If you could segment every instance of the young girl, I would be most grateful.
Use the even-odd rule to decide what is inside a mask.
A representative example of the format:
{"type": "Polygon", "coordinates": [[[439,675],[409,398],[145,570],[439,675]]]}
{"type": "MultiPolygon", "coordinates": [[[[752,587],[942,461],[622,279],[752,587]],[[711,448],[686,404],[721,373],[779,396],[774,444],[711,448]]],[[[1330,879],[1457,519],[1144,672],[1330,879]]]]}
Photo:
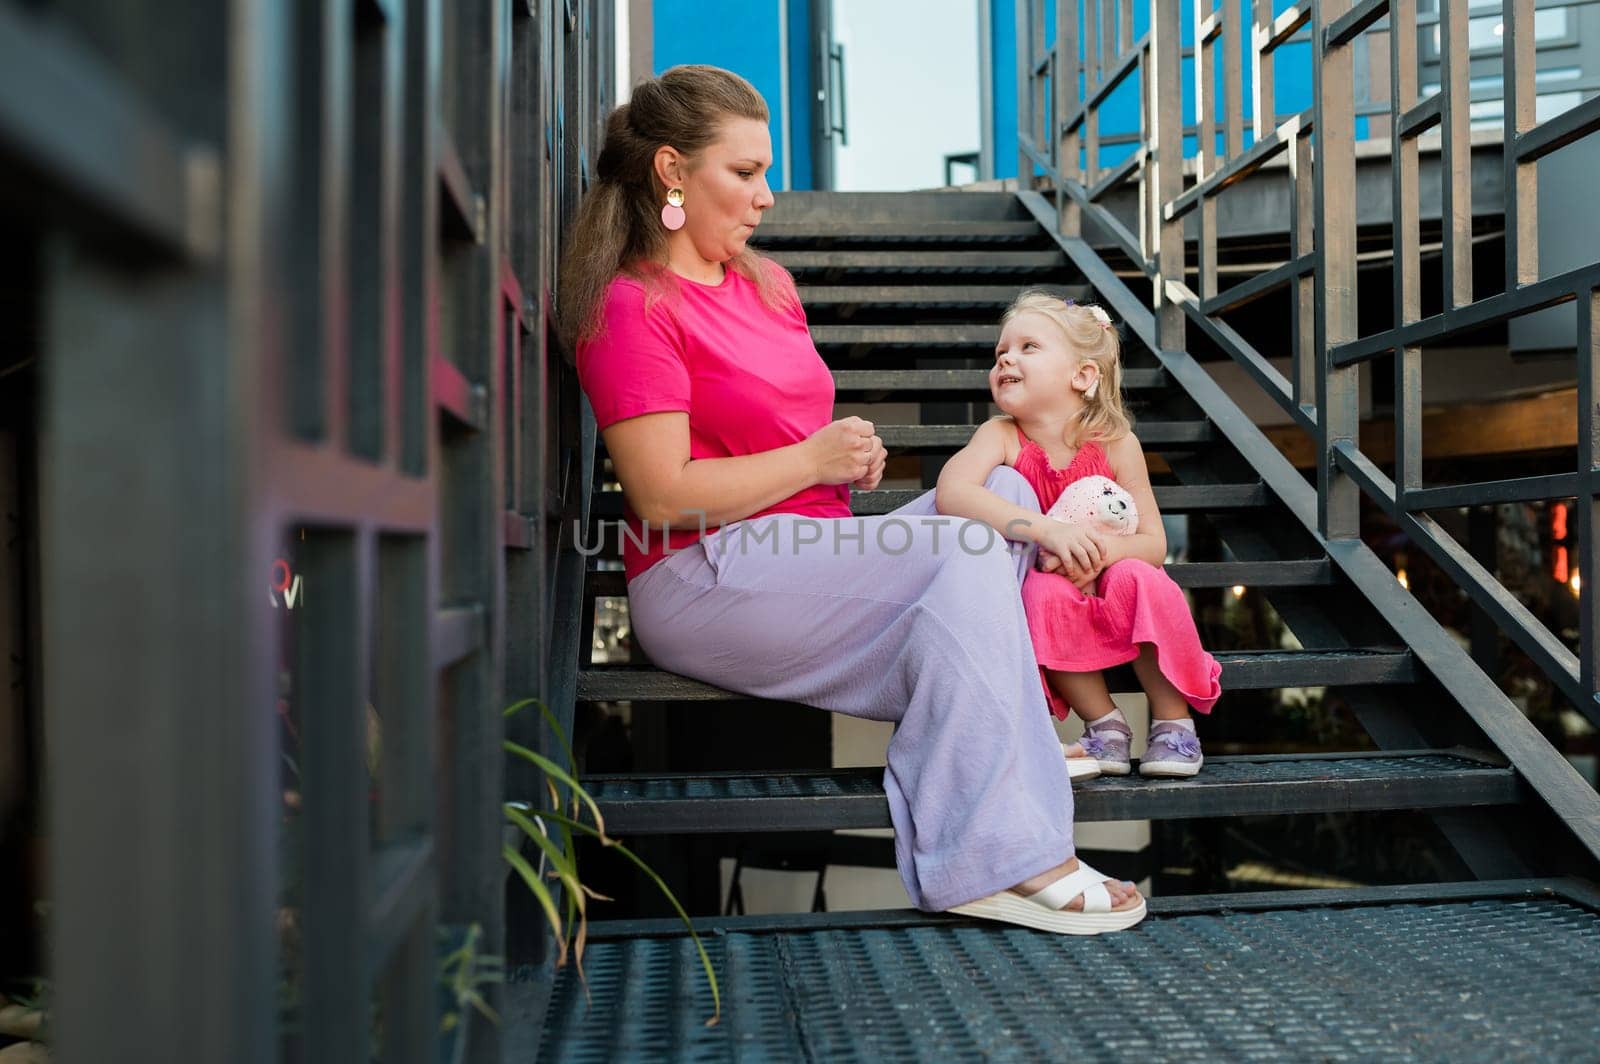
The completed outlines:
{"type": "Polygon", "coordinates": [[[1104,774],[1128,775],[1131,728],[1112,700],[1100,670],[1130,661],[1149,700],[1152,724],[1140,771],[1145,776],[1192,777],[1204,761],[1189,707],[1208,713],[1220,695],[1220,665],[1202,647],[1183,593],[1163,570],[1167,544],[1142,450],[1122,405],[1118,338],[1110,319],[1099,306],[1076,306],[1043,292],[1024,292],[1005,313],[989,386],[1003,415],[980,426],[967,446],[945,464],[935,496],[939,512],[983,521],[1011,538],[1039,545],[1039,565],[1023,582],[1023,602],[1051,712],[1061,720],[1075,709],[1087,726],[1082,742],[1066,749],[1067,756],[1094,758],[1104,774]],[[999,464],[1011,465],[1034,487],[1041,509],[1047,510],[1070,482],[1099,473],[1116,481],[1133,497],[1140,518],[1133,535],[1105,536],[1028,511],[986,490],[984,480],[999,464]]]}

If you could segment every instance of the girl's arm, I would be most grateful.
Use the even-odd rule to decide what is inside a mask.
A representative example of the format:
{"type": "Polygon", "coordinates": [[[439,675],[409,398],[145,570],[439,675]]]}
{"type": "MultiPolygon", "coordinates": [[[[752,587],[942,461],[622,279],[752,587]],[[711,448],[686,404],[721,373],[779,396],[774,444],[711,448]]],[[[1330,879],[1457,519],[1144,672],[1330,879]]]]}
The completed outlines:
{"type": "Polygon", "coordinates": [[[1136,558],[1157,567],[1164,565],[1167,552],[1167,543],[1164,528],[1150,483],[1146,458],[1137,437],[1131,434],[1107,445],[1107,456],[1115,479],[1131,496],[1139,515],[1138,529],[1133,535],[1103,537],[1105,565],[1127,558],[1136,558]]]}
{"type": "Polygon", "coordinates": [[[1009,539],[1032,543],[1039,542],[1044,520],[1041,515],[1003,499],[985,487],[985,481],[997,467],[1006,464],[1008,427],[998,418],[981,424],[967,445],[945,463],[936,486],[935,505],[940,514],[982,521],[1009,539]]]}
{"type": "Polygon", "coordinates": [[[617,422],[601,432],[629,505],[640,519],[654,526],[692,527],[702,519],[708,528],[741,520],[818,483],[839,484],[881,476],[885,450],[871,423],[859,418],[839,419],[798,443],[751,455],[691,460],[688,413],[673,411],[648,414],[617,422]]]}

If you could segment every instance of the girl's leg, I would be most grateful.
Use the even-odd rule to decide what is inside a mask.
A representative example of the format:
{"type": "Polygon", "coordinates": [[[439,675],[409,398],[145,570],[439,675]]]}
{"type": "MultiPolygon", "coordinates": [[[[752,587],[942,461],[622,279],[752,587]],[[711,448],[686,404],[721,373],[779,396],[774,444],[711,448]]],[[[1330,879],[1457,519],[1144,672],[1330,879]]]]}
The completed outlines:
{"type": "Polygon", "coordinates": [[[1154,645],[1150,643],[1141,643],[1139,657],[1133,663],[1133,669],[1148,698],[1153,721],[1187,719],[1190,715],[1190,708],[1183,695],[1159,669],[1154,645]]]}
{"type": "Polygon", "coordinates": [[[1132,730],[1120,716],[1112,717],[1117,709],[1101,671],[1073,672],[1046,669],[1046,680],[1057,695],[1067,702],[1085,723],[1085,737],[1067,749],[1068,757],[1089,757],[1096,760],[1102,773],[1109,775],[1127,775],[1131,770],[1130,758],[1132,730]]]}

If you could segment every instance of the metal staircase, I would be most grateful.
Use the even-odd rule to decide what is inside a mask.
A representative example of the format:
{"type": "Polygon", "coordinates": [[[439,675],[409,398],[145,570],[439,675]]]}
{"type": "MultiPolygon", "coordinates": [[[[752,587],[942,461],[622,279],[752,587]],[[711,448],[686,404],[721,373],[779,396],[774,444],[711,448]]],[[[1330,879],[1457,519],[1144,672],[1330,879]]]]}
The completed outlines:
{"type": "MultiPolygon", "coordinates": [[[[1426,811],[1458,855],[1461,882],[1151,899],[1152,917],[1133,931],[1080,942],[916,911],[714,918],[713,958],[724,981],[725,1022],[701,1028],[710,1006],[682,925],[658,920],[593,925],[588,960],[589,1018],[577,978],[561,974],[547,1012],[541,1056],[577,1060],[651,1052],[715,1059],[925,1059],[1151,1053],[1344,1059],[1383,1053],[1466,1059],[1528,1049],[1591,1051],[1600,1019],[1574,1011],[1543,1040],[1518,1040],[1531,982],[1562,1001],[1600,990],[1600,863],[1600,800],[1359,539],[1326,540],[1317,530],[1317,494],[1188,354],[1158,348],[1147,295],[1138,294],[1083,240],[1054,235],[1055,206],[1038,193],[785,194],[757,235],[764,249],[796,275],[818,349],[833,370],[841,402],[919,404],[942,423],[877,425],[892,455],[924,456],[928,470],[963,444],[989,406],[985,371],[1000,311],[1022,286],[1046,286],[1105,305],[1123,328],[1128,389],[1146,453],[1160,458],[1155,493],[1163,512],[1209,523],[1226,552],[1168,567],[1186,589],[1245,587],[1269,600],[1300,645],[1221,652],[1224,716],[1233,691],[1302,687],[1337,688],[1371,742],[1351,751],[1213,757],[1195,780],[1094,779],[1074,789],[1079,821],[1215,819],[1364,811],[1426,811]],[[1492,975],[1505,950],[1538,963],[1492,975]]],[[[585,779],[616,835],[811,832],[890,825],[878,769],[748,772],[731,765],[726,772],[597,774],[585,779]]],[[[631,704],[635,719],[664,703],[713,703],[743,696],[652,668],[637,650],[629,665],[573,663],[578,701],[631,704]]],[[[587,635],[596,597],[627,594],[618,571],[589,568],[573,625],[587,635]]],[[[855,493],[856,514],[886,513],[917,492],[905,489],[855,493]]],[[[593,523],[620,517],[619,496],[601,491],[588,509],[593,523]]],[[[1138,690],[1129,669],[1110,672],[1112,692],[1138,690]]]]}

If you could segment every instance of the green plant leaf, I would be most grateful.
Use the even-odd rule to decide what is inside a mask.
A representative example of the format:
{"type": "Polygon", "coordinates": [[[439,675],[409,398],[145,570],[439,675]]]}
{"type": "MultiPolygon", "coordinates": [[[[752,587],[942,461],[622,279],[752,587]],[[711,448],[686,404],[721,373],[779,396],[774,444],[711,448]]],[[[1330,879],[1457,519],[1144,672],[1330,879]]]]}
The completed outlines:
{"type": "Polygon", "coordinates": [[[577,772],[575,755],[558,720],[545,702],[537,698],[528,698],[512,704],[503,713],[503,717],[508,717],[518,712],[528,705],[536,705],[539,709],[565,756],[569,773],[575,776],[577,772]]]}
{"type": "Polygon", "coordinates": [[[582,890],[577,877],[576,861],[569,845],[567,853],[551,839],[527,816],[510,803],[505,803],[504,810],[505,816],[525,833],[543,852],[554,868],[558,877],[570,893],[580,894],[580,907],[582,890]]]}
{"type": "Polygon", "coordinates": [[[604,844],[611,845],[605,833],[603,817],[597,805],[592,798],[576,779],[547,758],[510,740],[506,740],[503,744],[507,752],[529,761],[557,780],[571,788],[576,798],[580,799],[589,809],[600,832],[599,837],[604,844]]]}
{"type": "MultiPolygon", "coordinates": [[[[714,1003],[714,1015],[706,1022],[706,1026],[714,1026],[720,1020],[720,993],[713,967],[706,951],[686,912],[663,880],[649,865],[620,842],[611,839],[609,845],[629,860],[654,882],[675,910],[686,927],[697,949],[713,995],[714,1003]]],[[[550,812],[543,815],[574,830],[605,840],[603,833],[595,827],[567,817],[560,813],[550,812]]]]}
{"type": "Polygon", "coordinates": [[[562,932],[561,922],[552,898],[548,890],[540,880],[538,874],[516,849],[508,844],[503,844],[502,852],[504,858],[518,873],[544,910],[556,939],[559,950],[557,966],[563,962],[567,952],[567,944],[562,932]]]}

